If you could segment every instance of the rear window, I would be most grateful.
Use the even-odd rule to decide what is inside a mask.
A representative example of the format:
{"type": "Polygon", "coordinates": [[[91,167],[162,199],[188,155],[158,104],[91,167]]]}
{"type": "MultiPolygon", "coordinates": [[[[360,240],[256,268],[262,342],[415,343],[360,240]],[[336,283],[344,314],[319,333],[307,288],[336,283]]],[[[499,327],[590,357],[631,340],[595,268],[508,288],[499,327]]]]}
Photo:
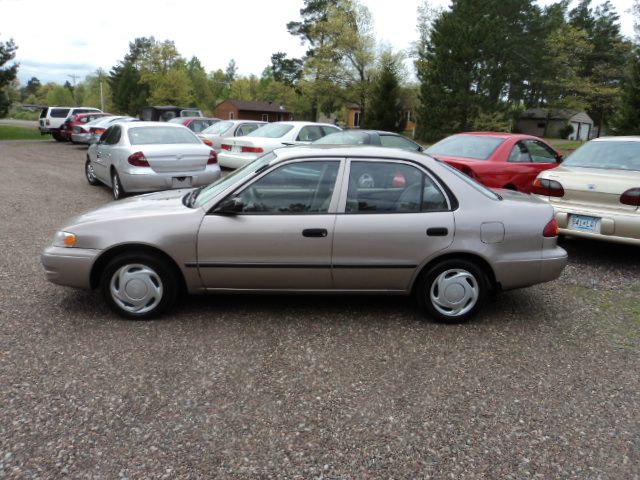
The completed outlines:
{"type": "Polygon", "coordinates": [[[323,137],[315,141],[314,144],[337,145],[363,145],[372,143],[371,142],[369,133],[354,131],[343,131],[341,132],[333,133],[323,137]]]}
{"type": "Polygon", "coordinates": [[[429,154],[435,156],[441,155],[468,158],[478,160],[487,160],[500,144],[504,142],[504,138],[486,136],[468,135],[454,135],[446,138],[438,142],[425,151],[429,154]]]}
{"type": "Polygon", "coordinates": [[[42,109],[40,113],[40,118],[45,118],[47,114],[48,110],[48,107],[46,107],[42,109]]]}
{"type": "Polygon", "coordinates": [[[247,135],[249,137],[275,138],[279,138],[283,136],[288,132],[293,129],[292,125],[273,123],[272,124],[268,124],[254,131],[247,135]]]}
{"type": "Polygon", "coordinates": [[[618,170],[640,171],[640,142],[632,141],[599,141],[595,142],[589,142],[580,147],[565,160],[562,165],[576,167],[618,170]]]}
{"type": "Polygon", "coordinates": [[[55,118],[66,118],[70,111],[70,109],[68,108],[51,108],[50,111],[50,117],[55,118]]]}
{"type": "Polygon", "coordinates": [[[160,127],[137,127],[128,130],[128,137],[131,145],[173,144],[201,144],[201,141],[192,133],[188,129],[182,128],[160,127]]]}
{"type": "Polygon", "coordinates": [[[203,131],[202,133],[209,134],[220,134],[225,132],[234,125],[233,122],[223,121],[215,123],[203,131]]]}

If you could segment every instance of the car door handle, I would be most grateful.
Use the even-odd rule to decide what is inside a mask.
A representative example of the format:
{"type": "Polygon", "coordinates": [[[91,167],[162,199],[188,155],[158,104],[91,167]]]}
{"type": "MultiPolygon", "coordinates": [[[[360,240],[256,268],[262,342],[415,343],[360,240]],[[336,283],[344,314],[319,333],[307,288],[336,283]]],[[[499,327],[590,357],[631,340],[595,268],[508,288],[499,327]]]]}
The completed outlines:
{"type": "Polygon", "coordinates": [[[319,228],[314,228],[310,229],[303,229],[302,233],[304,237],[327,237],[328,233],[329,232],[325,229],[319,228]]]}
{"type": "Polygon", "coordinates": [[[448,229],[445,227],[431,227],[426,230],[427,237],[428,236],[447,236],[448,234],[448,229]]]}

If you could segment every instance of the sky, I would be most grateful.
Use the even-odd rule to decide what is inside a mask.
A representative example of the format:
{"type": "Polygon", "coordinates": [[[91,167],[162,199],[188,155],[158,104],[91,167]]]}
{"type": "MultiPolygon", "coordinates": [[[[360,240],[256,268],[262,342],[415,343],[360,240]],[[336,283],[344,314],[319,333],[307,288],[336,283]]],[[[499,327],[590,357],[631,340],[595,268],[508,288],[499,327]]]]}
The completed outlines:
{"type": "MultiPolygon", "coordinates": [[[[303,0],[192,0],[188,2],[177,0],[111,0],[107,2],[71,2],[44,0],[0,0],[0,41],[14,40],[18,47],[15,60],[20,63],[18,78],[24,85],[33,75],[43,83],[51,81],[59,83],[79,81],[99,68],[108,71],[129,52],[129,41],[137,37],[153,36],[158,40],[173,40],[184,58],[198,57],[207,71],[225,69],[230,60],[234,58],[240,75],[259,74],[270,64],[271,55],[281,50],[291,57],[301,57],[306,50],[297,37],[290,35],[285,27],[288,22],[300,19],[299,11],[304,5],[303,0]]],[[[417,39],[416,12],[423,0],[360,0],[371,11],[377,42],[390,46],[396,51],[409,49],[417,39]]],[[[630,38],[633,34],[633,21],[629,11],[633,0],[611,0],[621,17],[622,33],[630,38]]],[[[430,0],[430,5],[448,7],[450,0],[430,0]]],[[[538,4],[545,5],[555,0],[539,0],[538,4]]],[[[602,0],[593,0],[594,6],[602,0]]]]}

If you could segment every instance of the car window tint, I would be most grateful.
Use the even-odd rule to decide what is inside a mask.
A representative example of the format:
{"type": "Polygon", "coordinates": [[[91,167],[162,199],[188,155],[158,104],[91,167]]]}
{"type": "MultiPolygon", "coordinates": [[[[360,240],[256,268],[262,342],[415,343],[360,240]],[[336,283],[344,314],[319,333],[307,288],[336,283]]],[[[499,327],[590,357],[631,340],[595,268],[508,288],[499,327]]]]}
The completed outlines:
{"type": "Polygon", "coordinates": [[[152,127],[137,127],[128,129],[128,137],[131,145],[171,144],[198,144],[202,142],[189,130],[185,128],[181,128],[164,126],[152,127]]]}
{"type": "Polygon", "coordinates": [[[250,133],[248,136],[252,137],[275,138],[279,138],[283,136],[288,132],[294,128],[293,125],[284,124],[278,123],[271,123],[263,126],[250,133]]]}
{"type": "Polygon", "coordinates": [[[563,166],[618,170],[625,170],[640,171],[640,141],[606,140],[604,141],[594,141],[588,142],[583,145],[574,152],[563,162],[563,166]]]}
{"type": "Polygon", "coordinates": [[[280,167],[262,177],[242,191],[238,196],[244,206],[242,212],[246,213],[269,214],[294,214],[327,213],[335,185],[339,165],[339,161],[307,161],[287,164],[280,167]]]}
{"type": "Polygon", "coordinates": [[[358,145],[373,144],[370,133],[353,130],[349,130],[347,131],[341,131],[324,136],[315,142],[315,144],[336,145],[358,145]]]}
{"type": "Polygon", "coordinates": [[[306,126],[301,129],[296,140],[299,141],[312,142],[321,138],[324,136],[323,132],[320,126],[313,125],[315,126],[306,126]]]}
{"type": "Polygon", "coordinates": [[[120,140],[121,136],[121,129],[119,126],[115,125],[110,128],[111,131],[109,135],[106,139],[104,143],[108,145],[113,145],[117,144],[120,140]]]}
{"type": "Polygon", "coordinates": [[[447,210],[448,206],[446,198],[440,189],[430,177],[416,167],[400,163],[352,161],[350,170],[346,209],[347,213],[369,214],[374,213],[412,213],[447,210]]]}
{"type": "Polygon", "coordinates": [[[66,108],[52,108],[50,111],[50,117],[57,118],[66,118],[70,111],[70,109],[66,108]]]}
{"type": "Polygon", "coordinates": [[[518,142],[512,149],[510,154],[508,158],[508,162],[518,163],[525,162],[531,162],[531,158],[527,149],[522,142],[518,142]]]}
{"type": "Polygon", "coordinates": [[[102,134],[99,139],[99,143],[102,144],[108,145],[109,143],[108,144],[109,139],[113,132],[113,127],[108,127],[102,134]]]}
{"type": "Polygon", "coordinates": [[[234,125],[233,122],[225,121],[221,121],[213,124],[203,131],[202,133],[209,134],[222,134],[234,125]]]}
{"type": "Polygon", "coordinates": [[[326,135],[341,131],[339,128],[330,126],[323,125],[321,128],[323,132],[323,136],[326,135]]]}
{"type": "Polygon", "coordinates": [[[239,127],[236,132],[235,136],[244,136],[254,131],[261,126],[263,125],[261,124],[246,124],[239,126],[239,127]]]}
{"type": "Polygon", "coordinates": [[[523,143],[525,144],[530,154],[531,158],[534,163],[557,163],[556,153],[551,150],[545,145],[538,141],[532,140],[525,140],[523,143]]]}
{"type": "Polygon", "coordinates": [[[476,159],[477,160],[487,160],[500,144],[504,143],[504,138],[479,135],[470,135],[460,134],[458,135],[453,135],[442,140],[427,149],[427,153],[436,157],[439,155],[448,156],[453,156],[476,159]]]}
{"type": "Polygon", "coordinates": [[[419,146],[417,144],[410,140],[398,135],[380,135],[380,139],[381,145],[385,147],[398,148],[417,151],[419,146]]]}

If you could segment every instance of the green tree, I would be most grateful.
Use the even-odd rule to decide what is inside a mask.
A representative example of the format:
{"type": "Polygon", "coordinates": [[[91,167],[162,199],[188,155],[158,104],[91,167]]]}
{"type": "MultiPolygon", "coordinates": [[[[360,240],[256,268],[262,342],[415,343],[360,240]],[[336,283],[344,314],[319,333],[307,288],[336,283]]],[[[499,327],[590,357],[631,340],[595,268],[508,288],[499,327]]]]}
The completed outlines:
{"type": "Polygon", "coordinates": [[[21,100],[24,102],[26,98],[32,95],[36,95],[37,91],[41,87],[41,83],[39,79],[35,77],[31,77],[27,83],[25,87],[22,88],[20,92],[21,96],[21,100]]]}
{"type": "Polygon", "coordinates": [[[237,74],[237,68],[236,63],[234,59],[231,59],[227,66],[226,70],[225,71],[225,80],[229,83],[233,82],[236,78],[237,74]]]}
{"type": "Polygon", "coordinates": [[[404,129],[404,115],[401,97],[401,90],[398,72],[401,58],[389,51],[386,51],[381,54],[379,61],[379,72],[372,86],[370,105],[368,113],[364,118],[364,124],[366,128],[400,132],[404,129]]]}
{"type": "Polygon", "coordinates": [[[141,79],[141,71],[151,54],[150,51],[156,42],[154,37],[140,37],[129,43],[129,53],[110,71],[108,80],[111,91],[111,96],[114,106],[117,111],[134,115],[138,114],[143,106],[148,105],[148,98],[150,94],[150,86],[141,79]]]}
{"type": "Polygon", "coordinates": [[[16,77],[18,69],[18,64],[16,63],[5,67],[5,64],[15,58],[15,53],[18,47],[15,44],[11,38],[6,42],[0,42],[0,117],[6,116],[11,103],[8,93],[9,89],[16,77]]]}
{"type": "Polygon", "coordinates": [[[627,68],[627,73],[623,81],[620,98],[617,103],[618,107],[612,122],[612,128],[616,135],[640,135],[640,47],[636,47],[627,68]]]}
{"type": "Polygon", "coordinates": [[[47,93],[46,102],[49,105],[53,105],[70,106],[75,104],[74,100],[69,89],[59,85],[56,85],[47,93]]]}
{"type": "Polygon", "coordinates": [[[204,68],[197,57],[192,57],[187,64],[187,71],[192,88],[191,95],[194,100],[196,106],[203,111],[209,112],[213,111],[215,104],[215,99],[213,96],[210,86],[207,74],[204,68]]]}

